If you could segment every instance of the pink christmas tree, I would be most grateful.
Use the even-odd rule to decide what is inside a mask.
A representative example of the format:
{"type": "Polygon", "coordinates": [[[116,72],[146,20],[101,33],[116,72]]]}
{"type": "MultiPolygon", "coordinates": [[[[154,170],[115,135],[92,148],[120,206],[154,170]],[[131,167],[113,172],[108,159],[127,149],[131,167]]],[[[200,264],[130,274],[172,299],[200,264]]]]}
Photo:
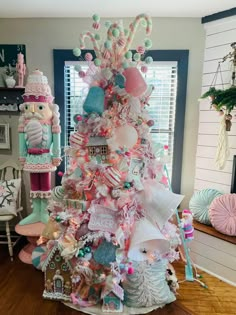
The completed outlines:
{"type": "Polygon", "coordinates": [[[97,33],[86,32],[80,35],[80,48],[75,48],[73,52],[77,56],[86,60],[90,67],[85,73],[79,64],[75,68],[78,74],[90,87],[83,105],[84,113],[75,116],[75,132],[70,135],[70,146],[65,149],[68,160],[67,168],[62,180],[62,185],[54,189],[50,209],[50,219],[41,239],[42,242],[47,241],[47,251],[44,257],[43,269],[45,273],[45,284],[44,297],[69,301],[80,307],[102,307],[103,312],[122,312],[124,307],[146,307],[146,312],[171,302],[175,300],[175,291],[178,286],[173,269],[169,264],[179,257],[176,249],[179,243],[178,228],[170,221],[182,197],[168,191],[168,182],[164,167],[168,153],[168,147],[153,145],[150,134],[150,128],[154,123],[146,108],[153,88],[147,85],[142,74],[148,72],[148,66],[152,61],[147,52],[153,44],[148,37],[140,45],[134,54],[129,49],[139,25],[145,27],[146,35],[150,35],[152,28],[152,21],[147,15],[141,14],[130,24],[128,32],[124,29],[121,22],[109,25],[105,41],[101,43],[98,31],[101,22],[97,15],[93,15],[93,27],[97,33]],[[94,60],[91,53],[87,53],[83,57],[84,42],[87,37],[92,42],[96,56],[94,60]]]}

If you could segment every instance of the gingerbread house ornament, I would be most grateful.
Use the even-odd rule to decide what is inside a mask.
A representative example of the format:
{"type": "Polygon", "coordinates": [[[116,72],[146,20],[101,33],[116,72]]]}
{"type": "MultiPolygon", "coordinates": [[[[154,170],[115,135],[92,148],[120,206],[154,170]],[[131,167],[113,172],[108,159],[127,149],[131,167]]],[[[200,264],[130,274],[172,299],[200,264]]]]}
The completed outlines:
{"type": "Polygon", "coordinates": [[[43,297],[47,299],[66,301],[71,301],[72,285],[71,274],[72,266],[70,261],[65,261],[61,254],[62,249],[56,242],[50,251],[47,257],[43,264],[42,269],[44,273],[45,281],[45,288],[43,293],[43,297]]]}
{"type": "Polygon", "coordinates": [[[111,288],[110,286],[109,288],[105,286],[102,292],[101,297],[103,300],[102,311],[107,313],[112,312],[123,312],[123,304],[122,302],[124,298],[124,291],[122,287],[118,284],[117,283],[113,283],[111,288]]]}
{"type": "Polygon", "coordinates": [[[96,160],[99,164],[103,163],[107,163],[109,151],[106,139],[103,137],[95,136],[97,137],[90,137],[89,142],[87,145],[88,153],[91,160],[96,160]]]}

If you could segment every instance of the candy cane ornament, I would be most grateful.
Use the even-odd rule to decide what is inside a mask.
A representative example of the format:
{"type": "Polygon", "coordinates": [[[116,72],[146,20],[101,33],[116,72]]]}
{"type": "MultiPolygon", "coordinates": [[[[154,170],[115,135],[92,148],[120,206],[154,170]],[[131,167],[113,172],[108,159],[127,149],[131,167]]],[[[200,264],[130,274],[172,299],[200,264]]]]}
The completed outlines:
{"type": "Polygon", "coordinates": [[[85,38],[89,38],[93,44],[93,46],[95,53],[98,59],[99,58],[101,57],[101,53],[99,45],[96,39],[95,40],[95,35],[89,31],[88,31],[84,33],[81,33],[80,36],[80,48],[83,49],[85,48],[85,38]]]}
{"type": "Polygon", "coordinates": [[[149,35],[151,34],[152,28],[152,21],[148,15],[144,14],[140,14],[135,18],[134,22],[129,25],[130,29],[126,44],[126,45],[124,48],[123,53],[126,53],[129,49],[133,41],[134,36],[141,21],[144,20],[145,20],[147,24],[146,27],[146,34],[149,35]]]}

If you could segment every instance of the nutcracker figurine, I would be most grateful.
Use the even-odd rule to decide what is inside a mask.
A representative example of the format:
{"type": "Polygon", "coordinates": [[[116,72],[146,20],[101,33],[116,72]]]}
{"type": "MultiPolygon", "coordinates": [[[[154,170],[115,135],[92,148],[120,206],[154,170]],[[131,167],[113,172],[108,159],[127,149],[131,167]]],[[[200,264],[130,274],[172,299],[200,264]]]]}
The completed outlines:
{"type": "Polygon", "coordinates": [[[55,171],[57,166],[59,166],[61,161],[60,155],[61,151],[60,146],[60,134],[61,130],[60,126],[58,106],[53,103],[53,97],[46,77],[37,68],[28,78],[25,89],[25,94],[23,95],[24,103],[19,106],[22,113],[19,122],[19,143],[20,155],[19,159],[23,167],[23,170],[30,173],[30,184],[31,186],[30,197],[32,201],[32,213],[21,221],[19,224],[24,225],[38,222],[47,223],[48,219],[47,207],[48,201],[51,195],[51,172],[55,171]]]}
{"type": "Polygon", "coordinates": [[[24,77],[26,73],[26,66],[24,62],[24,55],[21,53],[20,52],[17,56],[17,62],[16,67],[18,78],[18,83],[16,87],[23,87],[24,85],[24,77]]]}
{"type": "Polygon", "coordinates": [[[193,240],[194,238],[193,218],[192,213],[190,210],[186,209],[185,208],[182,212],[181,226],[183,229],[186,242],[187,241],[193,240]]]}

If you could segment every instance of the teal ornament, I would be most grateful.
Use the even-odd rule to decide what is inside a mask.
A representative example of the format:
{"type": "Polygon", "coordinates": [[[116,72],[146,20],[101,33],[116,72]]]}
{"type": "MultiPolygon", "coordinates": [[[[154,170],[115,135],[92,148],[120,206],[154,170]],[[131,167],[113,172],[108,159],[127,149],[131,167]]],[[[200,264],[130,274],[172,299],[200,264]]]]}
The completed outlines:
{"type": "Polygon", "coordinates": [[[124,33],[126,37],[129,33],[129,30],[128,29],[124,29],[124,33]]]}
{"type": "Polygon", "coordinates": [[[96,14],[95,13],[92,17],[93,21],[98,22],[100,21],[100,16],[96,14]]]}
{"type": "Polygon", "coordinates": [[[108,49],[111,49],[112,47],[112,41],[110,40],[106,40],[104,43],[104,47],[108,49]]]}
{"type": "Polygon", "coordinates": [[[118,28],[114,28],[112,31],[112,35],[116,38],[118,38],[120,34],[120,32],[118,28]]]}
{"type": "Polygon", "coordinates": [[[97,58],[95,60],[94,58],[94,62],[95,66],[99,67],[101,64],[101,60],[97,58]]]}
{"type": "Polygon", "coordinates": [[[153,58],[149,56],[145,58],[145,63],[147,64],[151,64],[153,62],[153,58]]]}
{"type": "Polygon", "coordinates": [[[84,248],[84,252],[86,253],[90,253],[91,252],[91,248],[87,246],[85,247],[84,248]]]}
{"type": "Polygon", "coordinates": [[[142,27],[146,27],[145,28],[147,27],[147,23],[145,19],[144,21],[142,18],[141,23],[142,27]]]}
{"type": "Polygon", "coordinates": [[[105,25],[106,28],[109,28],[111,25],[112,24],[111,21],[106,21],[104,25],[105,25]]]}
{"type": "Polygon", "coordinates": [[[79,57],[81,55],[81,51],[79,47],[78,49],[77,47],[73,49],[73,52],[74,56],[79,57]]]}
{"type": "Polygon", "coordinates": [[[75,64],[74,69],[76,72],[80,72],[82,69],[81,65],[76,65],[75,64]]]}
{"type": "Polygon", "coordinates": [[[132,57],[132,52],[131,51],[127,51],[125,54],[125,58],[127,59],[131,59],[132,57]]]}
{"type": "Polygon", "coordinates": [[[100,40],[100,35],[99,34],[95,34],[95,38],[94,36],[95,40],[99,40],[98,41],[100,40]]]}
{"type": "Polygon", "coordinates": [[[150,49],[152,46],[152,41],[149,39],[145,39],[144,44],[147,49],[150,49]]]}
{"type": "Polygon", "coordinates": [[[124,188],[127,189],[128,189],[132,186],[131,185],[129,182],[125,182],[124,184],[124,188]]]}
{"type": "Polygon", "coordinates": [[[135,53],[133,57],[134,60],[136,61],[140,61],[141,57],[140,53],[135,53]]]}
{"type": "Polygon", "coordinates": [[[110,263],[115,262],[116,260],[116,251],[118,247],[119,246],[116,246],[112,243],[105,240],[102,241],[102,242],[95,251],[94,254],[94,260],[98,263],[107,267],[110,267],[110,263]]]}
{"type": "Polygon", "coordinates": [[[122,65],[123,69],[127,69],[129,66],[128,61],[127,63],[126,61],[122,63],[122,65]]]}
{"type": "Polygon", "coordinates": [[[115,77],[115,86],[119,86],[120,88],[124,88],[125,86],[125,82],[126,78],[121,74],[117,74],[115,77]]]}
{"type": "Polygon", "coordinates": [[[102,114],[104,110],[104,103],[105,95],[104,90],[100,87],[96,86],[94,86],[90,88],[87,96],[83,105],[83,108],[85,112],[89,114],[91,113],[95,113],[102,114]]]}
{"type": "Polygon", "coordinates": [[[84,257],[85,255],[84,250],[83,249],[79,249],[77,256],[80,257],[84,257]]]}
{"type": "Polygon", "coordinates": [[[56,220],[55,218],[56,222],[61,222],[61,220],[60,216],[56,216],[56,220]]]}

